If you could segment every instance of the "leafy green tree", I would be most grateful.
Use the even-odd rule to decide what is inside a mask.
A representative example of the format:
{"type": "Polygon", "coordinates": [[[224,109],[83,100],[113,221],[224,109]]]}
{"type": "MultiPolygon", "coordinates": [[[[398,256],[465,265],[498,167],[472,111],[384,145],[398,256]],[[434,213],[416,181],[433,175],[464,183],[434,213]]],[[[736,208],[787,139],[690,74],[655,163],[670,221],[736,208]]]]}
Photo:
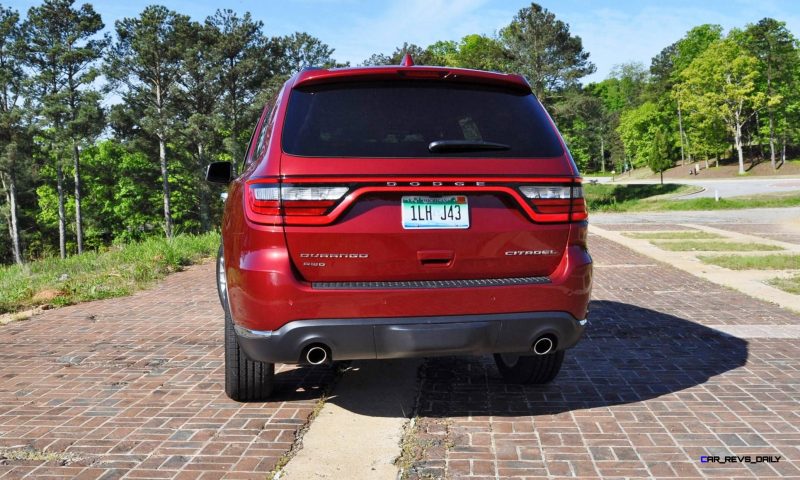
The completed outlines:
{"type": "Polygon", "coordinates": [[[702,53],[713,43],[722,38],[722,26],[710,24],[703,24],[689,30],[681,39],[665,48],[652,59],[650,70],[652,80],[647,90],[648,99],[655,102],[666,112],[672,112],[676,115],[674,119],[667,117],[672,129],[677,129],[677,143],[680,147],[681,163],[684,164],[687,159],[691,160],[693,151],[685,123],[683,101],[673,87],[680,81],[681,72],[690,65],[693,60],[702,53]]]}
{"type": "Polygon", "coordinates": [[[23,111],[21,103],[26,75],[21,65],[24,57],[18,13],[11,9],[0,6],[0,185],[5,195],[7,206],[5,210],[14,261],[19,264],[23,262],[18,213],[18,177],[25,164],[21,159],[20,138],[25,133],[22,123],[23,111]]]}
{"type": "Polygon", "coordinates": [[[508,72],[510,68],[508,56],[501,42],[497,39],[482,35],[474,34],[463,37],[457,45],[457,48],[448,65],[483,70],[504,72],[508,72]]]}
{"type": "Polygon", "coordinates": [[[658,131],[663,132],[665,124],[664,113],[655,102],[646,102],[636,108],[622,112],[617,130],[624,145],[625,151],[630,157],[634,166],[645,166],[651,164],[652,147],[656,142],[655,137],[658,131]]]}
{"type": "Polygon", "coordinates": [[[554,14],[533,2],[530,7],[522,8],[508,26],[501,30],[500,36],[504,46],[510,57],[510,69],[527,77],[536,96],[545,103],[549,103],[549,96],[555,92],[577,84],[579,79],[594,72],[596,67],[589,61],[589,53],[584,51],[581,38],[570,33],[569,26],[556,18],[554,14]]]}
{"type": "Polygon", "coordinates": [[[768,98],[772,100],[768,106],[768,123],[771,165],[773,170],[777,169],[776,158],[776,111],[781,111],[785,103],[785,96],[777,92],[785,92],[789,94],[794,91],[792,72],[792,67],[797,61],[796,39],[786,27],[785,23],[771,18],[764,18],[757,23],[748,25],[744,32],[745,45],[748,49],[759,62],[759,67],[763,74],[764,85],[762,89],[768,98]]]}
{"type": "Polygon", "coordinates": [[[608,113],[605,109],[602,100],[579,88],[573,88],[563,92],[561,100],[552,107],[552,114],[556,119],[561,132],[577,165],[582,169],[592,168],[605,171],[606,145],[608,141],[608,113]]]}
{"type": "Polygon", "coordinates": [[[662,127],[654,130],[653,141],[648,157],[647,166],[655,173],[660,173],[660,182],[663,186],[663,172],[672,166],[672,161],[670,158],[669,146],[667,141],[667,137],[662,127]]]}
{"type": "Polygon", "coordinates": [[[425,49],[426,55],[430,54],[431,60],[431,64],[441,66],[459,66],[460,59],[458,58],[459,52],[459,43],[455,41],[449,40],[447,41],[438,41],[432,44],[425,49]]]}
{"type": "MultiPolygon", "coordinates": [[[[109,41],[107,36],[95,37],[105,27],[100,17],[89,3],[73,9],[74,0],[45,0],[41,6],[30,8],[24,27],[28,49],[28,63],[33,68],[37,94],[33,96],[40,99],[40,112],[47,122],[49,143],[56,156],[57,169],[62,170],[62,152],[70,151],[73,162],[75,221],[78,254],[83,251],[82,212],[81,207],[81,175],[79,150],[82,142],[90,141],[102,130],[103,124],[99,93],[90,87],[100,73],[96,65],[109,41]]],[[[63,211],[63,173],[59,172],[58,176],[60,196],[59,209],[63,211]]],[[[65,226],[60,225],[60,243],[62,256],[65,255],[64,242],[65,226]]],[[[59,216],[63,224],[65,218],[63,214],[59,216]]]]}
{"type": "Polygon", "coordinates": [[[690,64],[682,73],[683,82],[674,87],[681,93],[687,108],[706,118],[716,118],[725,124],[733,138],[739,161],[739,173],[744,174],[743,128],[748,119],[769,102],[766,94],[757,90],[756,82],[758,77],[758,60],[747,52],[738,43],[727,39],[713,44],[690,64]]]}
{"type": "Polygon", "coordinates": [[[132,241],[139,240],[158,229],[163,217],[159,207],[161,192],[153,185],[158,185],[160,176],[158,168],[154,168],[149,152],[130,148],[116,140],[108,139],[99,142],[81,152],[83,162],[86,166],[87,207],[95,214],[87,219],[87,240],[90,245],[98,246],[116,241],[132,241]]]}
{"type": "Polygon", "coordinates": [[[140,129],[157,139],[159,162],[161,170],[164,213],[164,231],[169,238],[173,237],[173,219],[170,201],[170,189],[167,150],[167,144],[175,127],[177,100],[177,85],[183,70],[183,61],[189,22],[188,17],[169,10],[161,6],[150,6],[145,8],[138,18],[126,18],[115,23],[117,39],[107,58],[106,75],[119,85],[124,86],[123,99],[128,106],[138,114],[140,129]]]}

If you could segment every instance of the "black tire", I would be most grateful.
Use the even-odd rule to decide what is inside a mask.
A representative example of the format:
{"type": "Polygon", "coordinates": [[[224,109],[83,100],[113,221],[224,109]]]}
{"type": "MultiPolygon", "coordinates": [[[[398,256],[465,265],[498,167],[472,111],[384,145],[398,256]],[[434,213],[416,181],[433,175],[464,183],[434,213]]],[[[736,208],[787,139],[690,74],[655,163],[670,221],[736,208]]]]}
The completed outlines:
{"type": "Polygon", "coordinates": [[[274,364],[250,360],[242,350],[238,343],[229,310],[225,307],[225,391],[228,397],[238,402],[265,401],[271,395],[274,385],[274,364]]]}
{"type": "Polygon", "coordinates": [[[220,245],[217,260],[216,270],[217,276],[217,288],[220,300],[224,311],[225,323],[224,339],[225,343],[225,393],[233,400],[242,402],[255,401],[264,401],[271,395],[274,385],[274,364],[255,361],[249,359],[239,346],[227,302],[227,290],[225,284],[223,251],[220,245]]]}
{"type": "Polygon", "coordinates": [[[565,352],[562,350],[542,355],[494,354],[494,358],[497,368],[504,379],[509,382],[527,384],[544,384],[548,383],[554,379],[560,371],[564,358],[565,352]]]}

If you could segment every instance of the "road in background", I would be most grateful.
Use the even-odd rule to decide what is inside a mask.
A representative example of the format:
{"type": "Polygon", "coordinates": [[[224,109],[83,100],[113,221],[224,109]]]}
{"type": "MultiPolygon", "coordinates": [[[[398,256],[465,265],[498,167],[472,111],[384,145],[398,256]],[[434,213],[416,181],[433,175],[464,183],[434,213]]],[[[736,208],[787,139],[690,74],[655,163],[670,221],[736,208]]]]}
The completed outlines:
{"type": "MultiPolygon", "coordinates": [[[[712,198],[718,195],[722,198],[728,198],[736,196],[746,196],[764,194],[782,193],[796,191],[800,196],[800,178],[743,178],[739,179],[711,179],[707,180],[701,179],[685,179],[664,181],[668,183],[676,183],[703,187],[703,191],[679,197],[680,199],[701,198],[712,198]]],[[[625,181],[623,176],[617,178],[612,184],[658,184],[660,180],[639,180],[625,181]]],[[[593,180],[603,184],[612,183],[610,177],[585,177],[584,181],[589,182],[593,180]]]]}

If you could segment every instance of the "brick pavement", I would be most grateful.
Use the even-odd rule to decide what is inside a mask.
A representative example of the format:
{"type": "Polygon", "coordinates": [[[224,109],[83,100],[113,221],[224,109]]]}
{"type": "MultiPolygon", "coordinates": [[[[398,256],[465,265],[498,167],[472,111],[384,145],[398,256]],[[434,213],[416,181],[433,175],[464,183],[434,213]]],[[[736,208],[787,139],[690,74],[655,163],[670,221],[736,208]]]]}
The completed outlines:
{"type": "Polygon", "coordinates": [[[615,478],[628,477],[755,478],[800,477],[800,341],[796,334],[800,319],[792,313],[697,278],[593,235],[590,240],[597,267],[589,327],[585,339],[569,352],[561,373],[554,383],[541,387],[504,384],[489,358],[450,357],[428,359],[423,366],[415,439],[420,456],[410,469],[411,478],[530,478],[545,477],[615,478]],[[741,464],[700,463],[701,455],[781,455],[779,463],[741,464]],[[750,336],[748,325],[762,326],[750,336]],[[719,330],[734,330],[738,337],[719,330]],[[770,337],[769,327],[778,332],[770,337]]]}
{"type": "Polygon", "coordinates": [[[205,264],[171,276],[154,289],[125,298],[101,301],[48,311],[29,320],[0,327],[0,479],[29,478],[198,478],[263,479],[287,450],[333,377],[330,368],[282,368],[277,374],[277,398],[270,403],[239,404],[228,400],[223,391],[222,314],[214,285],[213,264],[205,264]]]}
{"type": "MultiPolygon", "coordinates": [[[[523,387],[503,383],[489,358],[456,357],[428,359],[422,367],[417,441],[426,448],[411,473],[455,478],[554,477],[679,477],[759,478],[800,476],[800,383],[800,354],[795,315],[686,274],[595,236],[591,240],[597,267],[591,321],[587,336],[569,355],[557,382],[545,387],[523,387]],[[780,463],[748,466],[700,464],[699,455],[782,455],[780,463]]],[[[129,297],[63,308],[0,329],[0,459],[0,478],[262,478],[288,448],[332,378],[329,368],[283,368],[277,377],[281,385],[274,402],[245,405],[229,402],[222,391],[221,316],[213,285],[212,265],[203,265],[172,276],[155,289],[129,297]]]]}

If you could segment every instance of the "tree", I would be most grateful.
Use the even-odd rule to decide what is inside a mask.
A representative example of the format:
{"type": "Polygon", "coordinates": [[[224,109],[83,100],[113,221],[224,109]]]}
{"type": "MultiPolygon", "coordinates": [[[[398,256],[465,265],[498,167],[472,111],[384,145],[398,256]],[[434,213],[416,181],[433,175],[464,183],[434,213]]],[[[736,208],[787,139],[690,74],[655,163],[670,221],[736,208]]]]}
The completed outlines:
{"type": "Polygon", "coordinates": [[[596,67],[589,61],[589,53],[584,51],[581,38],[570,33],[569,26],[556,18],[554,14],[533,2],[530,7],[521,9],[508,26],[500,31],[501,40],[510,58],[510,67],[513,71],[525,75],[531,84],[533,91],[539,99],[546,103],[552,93],[577,84],[579,79],[594,72],[596,67]]]}
{"type": "Polygon", "coordinates": [[[18,211],[17,177],[21,168],[19,140],[23,133],[21,99],[26,78],[21,65],[24,53],[22,48],[19,15],[16,11],[0,7],[0,184],[5,194],[8,211],[7,218],[13,258],[16,263],[22,263],[22,251],[20,237],[18,211]]]}
{"type": "Polygon", "coordinates": [[[750,117],[761,108],[768,104],[767,96],[755,88],[758,75],[758,60],[733,40],[727,39],[713,44],[690,64],[682,73],[682,82],[675,86],[687,108],[706,118],[717,118],[726,125],[729,132],[733,137],[739,160],[739,175],[744,173],[744,161],[742,128],[750,117]]]}
{"type": "Polygon", "coordinates": [[[590,167],[593,159],[597,159],[593,166],[601,171],[605,171],[606,146],[609,140],[609,114],[604,107],[602,100],[588,91],[577,88],[572,88],[562,93],[564,98],[552,107],[552,115],[557,119],[560,130],[570,148],[571,153],[578,166],[582,169],[590,167]]]}
{"type": "Polygon", "coordinates": [[[623,143],[625,151],[630,157],[634,166],[645,166],[650,164],[653,151],[652,146],[656,143],[655,136],[660,131],[666,135],[663,130],[666,124],[663,111],[653,102],[646,102],[636,108],[622,112],[617,130],[623,143]]]}
{"type": "Polygon", "coordinates": [[[494,71],[505,72],[509,71],[509,66],[508,57],[500,40],[482,35],[473,34],[463,37],[457,45],[457,49],[449,65],[467,68],[494,71]]]}
{"type": "Polygon", "coordinates": [[[282,53],[281,64],[281,71],[285,74],[292,74],[309,67],[338,68],[349,66],[349,63],[339,63],[333,57],[334,49],[330,47],[317,38],[304,32],[296,32],[292,34],[272,40],[279,46],[282,53]]]}
{"type": "Polygon", "coordinates": [[[655,173],[660,173],[660,182],[663,186],[663,172],[672,166],[672,162],[669,153],[669,148],[664,130],[661,128],[657,128],[653,135],[653,142],[651,146],[651,150],[648,156],[647,166],[655,173]]]}
{"type": "MultiPolygon", "coordinates": [[[[81,198],[81,175],[79,150],[81,143],[94,137],[103,129],[102,112],[99,104],[100,94],[90,88],[99,73],[96,63],[109,43],[108,36],[95,37],[98,32],[104,28],[100,15],[96,13],[90,4],[84,4],[78,9],[73,8],[74,0],[45,0],[42,6],[30,8],[25,26],[28,49],[28,61],[35,73],[34,78],[41,96],[41,111],[50,129],[49,139],[60,171],[61,165],[61,151],[70,151],[73,163],[75,222],[78,254],[83,251],[83,240],[81,198]]],[[[62,234],[61,243],[62,256],[64,252],[64,239],[62,234]]],[[[63,209],[63,191],[60,197],[60,209],[63,209]]],[[[59,173],[59,182],[64,181],[59,173]]]]}
{"type": "Polygon", "coordinates": [[[143,131],[155,137],[158,141],[159,161],[161,171],[164,213],[164,229],[167,237],[173,237],[173,221],[170,200],[170,189],[167,150],[167,144],[174,129],[177,103],[177,85],[182,73],[182,61],[186,47],[185,43],[189,22],[188,17],[169,10],[161,6],[147,6],[138,18],[126,18],[115,23],[117,40],[108,56],[105,72],[116,84],[124,86],[123,99],[128,106],[140,113],[140,126],[143,131]]]}
{"type": "Polygon", "coordinates": [[[231,10],[217,10],[216,15],[206,18],[206,25],[217,30],[219,34],[214,46],[214,54],[219,62],[218,81],[223,91],[219,104],[219,110],[222,116],[227,151],[234,162],[243,159],[247,142],[262,105],[255,105],[254,99],[271,78],[282,71],[278,56],[273,53],[281,47],[275,42],[269,42],[262,32],[263,23],[252,19],[248,12],[241,18],[231,10]]]}
{"type": "Polygon", "coordinates": [[[759,62],[760,69],[763,73],[765,83],[763,90],[767,97],[773,100],[768,107],[768,121],[770,152],[770,159],[773,170],[777,169],[776,158],[776,123],[775,116],[776,112],[784,103],[784,97],[776,93],[792,82],[792,66],[797,62],[796,39],[786,28],[785,23],[769,18],[764,18],[756,24],[748,25],[743,33],[747,48],[759,62]]]}
{"type": "MultiPolygon", "coordinates": [[[[405,54],[411,55],[416,65],[432,65],[441,64],[441,57],[438,56],[436,51],[432,50],[430,47],[424,48],[412,43],[404,42],[401,47],[397,47],[393,53],[389,55],[383,54],[374,54],[364,61],[362,65],[369,66],[392,65],[400,65],[401,61],[405,54]]],[[[439,46],[444,46],[442,45],[433,44],[439,46]]]]}
{"type": "Polygon", "coordinates": [[[202,178],[202,174],[209,161],[209,152],[219,150],[218,133],[222,122],[217,108],[218,100],[222,95],[222,88],[217,81],[221,68],[214,54],[214,46],[220,35],[219,29],[193,22],[190,26],[189,33],[190,39],[183,60],[184,72],[179,81],[182,86],[180,97],[183,127],[182,132],[195,160],[196,181],[198,198],[200,229],[204,232],[210,230],[211,220],[210,205],[211,191],[207,182],[202,178]]]}
{"type": "Polygon", "coordinates": [[[704,24],[693,28],[686,33],[683,38],[663,49],[657,56],[652,59],[650,70],[653,79],[648,90],[650,100],[655,102],[666,111],[673,111],[677,116],[672,120],[677,129],[682,165],[688,159],[692,158],[692,150],[683,113],[683,103],[678,92],[674,92],[673,88],[680,80],[680,75],[683,70],[688,67],[695,58],[701,54],[713,43],[722,38],[722,27],[714,24],[704,24]]]}

